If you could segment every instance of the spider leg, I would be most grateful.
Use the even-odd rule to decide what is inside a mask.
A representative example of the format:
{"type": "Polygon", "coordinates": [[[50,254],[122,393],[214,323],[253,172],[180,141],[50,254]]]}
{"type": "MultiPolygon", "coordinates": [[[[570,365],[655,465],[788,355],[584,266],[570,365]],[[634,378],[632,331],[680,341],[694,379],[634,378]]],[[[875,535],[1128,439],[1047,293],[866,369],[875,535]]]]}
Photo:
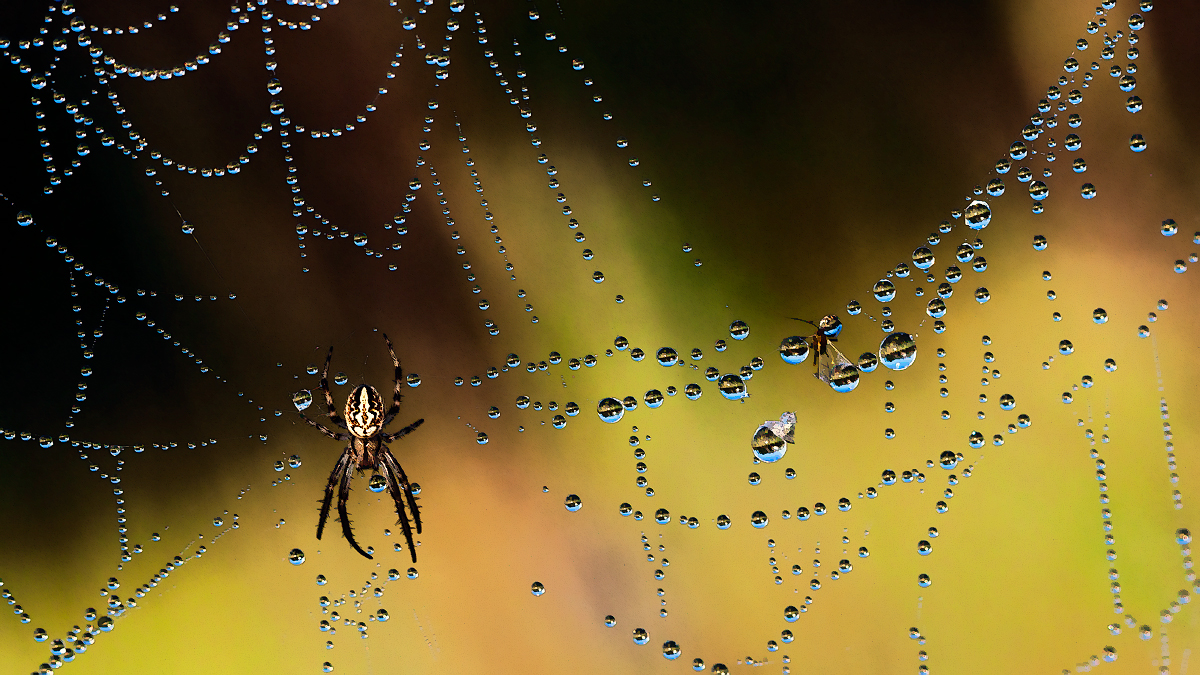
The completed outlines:
{"type": "Polygon", "coordinates": [[[388,490],[394,501],[400,524],[407,542],[413,563],[417,563],[417,557],[409,519],[404,510],[405,501],[401,492],[407,497],[408,508],[415,519],[418,535],[421,531],[419,512],[415,499],[411,493],[407,478],[399,464],[390,451],[383,449],[383,460],[381,467],[386,475],[388,490]]]}
{"type": "Polygon", "coordinates": [[[388,347],[390,355],[394,365],[395,373],[393,400],[391,407],[387,410],[383,424],[385,427],[398,414],[402,397],[402,385],[403,381],[402,370],[400,362],[394,351],[393,345],[385,333],[383,336],[388,347]]]}
{"type": "Polygon", "coordinates": [[[385,450],[384,458],[390,465],[391,470],[399,479],[399,485],[406,498],[409,508],[413,515],[417,532],[419,535],[422,531],[422,527],[419,509],[417,505],[416,497],[412,494],[407,476],[398,461],[389,450],[385,450]]]}
{"type": "Polygon", "coordinates": [[[322,504],[317,530],[317,540],[321,539],[335,490],[338,484],[347,473],[351,459],[351,453],[348,448],[341,456],[330,475],[325,491],[325,495],[322,504]]]}
{"type": "Polygon", "coordinates": [[[422,418],[413,423],[408,426],[393,433],[383,435],[385,442],[390,442],[401,438],[407,435],[413,431],[423,423],[424,419],[422,418]]]}
{"type": "Polygon", "coordinates": [[[342,441],[349,440],[350,438],[349,434],[339,433],[331,430],[323,425],[312,420],[302,413],[299,413],[301,417],[304,421],[318,430],[325,435],[335,440],[342,441]]]}
{"type": "Polygon", "coordinates": [[[323,369],[319,387],[324,395],[330,419],[335,425],[344,429],[348,427],[338,413],[332,396],[328,387],[328,371],[333,352],[333,347],[331,346],[323,369]]]}
{"type": "Polygon", "coordinates": [[[361,548],[354,538],[346,505],[350,491],[350,484],[356,465],[352,459],[347,459],[347,468],[342,474],[339,494],[338,509],[344,537],[348,540],[352,547],[363,556],[369,559],[374,558],[361,548]]]}

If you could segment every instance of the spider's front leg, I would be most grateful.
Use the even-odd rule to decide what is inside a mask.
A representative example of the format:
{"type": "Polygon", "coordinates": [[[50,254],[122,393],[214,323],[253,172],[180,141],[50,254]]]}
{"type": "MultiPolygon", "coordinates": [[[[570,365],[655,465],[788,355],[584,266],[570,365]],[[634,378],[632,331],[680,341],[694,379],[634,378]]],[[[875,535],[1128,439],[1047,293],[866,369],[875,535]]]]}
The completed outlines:
{"type": "Polygon", "coordinates": [[[392,343],[385,332],[383,336],[388,347],[390,355],[394,365],[395,373],[394,382],[393,401],[391,407],[386,411],[383,426],[389,424],[399,412],[402,395],[403,378],[401,365],[399,360],[395,353],[392,343]]]}
{"type": "Polygon", "coordinates": [[[319,386],[324,395],[330,420],[337,426],[346,430],[347,425],[338,413],[335,405],[334,400],[328,387],[328,371],[333,352],[333,346],[331,346],[327,355],[322,374],[319,386]]]}
{"type": "Polygon", "coordinates": [[[424,420],[423,418],[393,433],[383,435],[385,442],[390,442],[401,438],[407,435],[423,424],[424,420]]]}
{"type": "Polygon", "coordinates": [[[312,426],[325,435],[335,440],[341,441],[350,440],[350,435],[336,432],[309,418],[302,413],[298,413],[303,420],[308,424],[312,426]]]}

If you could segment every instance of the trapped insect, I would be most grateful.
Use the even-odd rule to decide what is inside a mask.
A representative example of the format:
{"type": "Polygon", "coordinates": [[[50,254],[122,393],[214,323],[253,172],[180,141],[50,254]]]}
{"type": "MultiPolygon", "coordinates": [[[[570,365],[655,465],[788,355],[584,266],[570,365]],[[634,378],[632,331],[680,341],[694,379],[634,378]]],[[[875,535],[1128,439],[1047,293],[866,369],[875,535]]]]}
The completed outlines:
{"type": "Polygon", "coordinates": [[[321,539],[334,494],[338,491],[338,510],[344,536],[355,550],[368,559],[373,557],[362,549],[354,538],[346,505],[350,491],[350,483],[356,470],[361,474],[368,469],[378,472],[394,502],[413,563],[417,560],[411,525],[405,510],[406,502],[418,535],[422,530],[420,513],[407,476],[387,444],[405,436],[424,423],[423,418],[391,434],[382,431],[399,413],[403,378],[400,362],[388,337],[384,335],[395,369],[395,377],[392,406],[385,411],[382,398],[377,390],[370,385],[360,384],[351,391],[344,408],[344,418],[338,414],[328,387],[328,372],[333,350],[331,346],[326,359],[319,386],[324,395],[331,422],[349,433],[337,432],[299,413],[305,422],[335,440],[350,441],[331,473],[326,487],[317,528],[317,540],[321,539]]]}
{"type": "Polygon", "coordinates": [[[835,390],[841,392],[851,391],[857,386],[859,378],[859,370],[851,361],[840,352],[834,344],[842,330],[843,325],[837,315],[830,314],[822,317],[817,324],[804,319],[792,318],[814,326],[818,330],[814,335],[803,338],[804,342],[814,353],[815,376],[835,390]]]}

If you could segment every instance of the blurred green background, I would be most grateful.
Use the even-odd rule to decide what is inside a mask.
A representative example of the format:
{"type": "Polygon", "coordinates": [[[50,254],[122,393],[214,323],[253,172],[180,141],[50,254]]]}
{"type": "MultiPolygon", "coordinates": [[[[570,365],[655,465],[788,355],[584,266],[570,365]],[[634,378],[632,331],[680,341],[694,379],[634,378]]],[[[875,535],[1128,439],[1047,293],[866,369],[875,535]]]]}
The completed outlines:
{"type": "Polygon", "coordinates": [[[1094,35],[1085,24],[1102,19],[1090,3],[593,3],[469,2],[460,14],[438,3],[345,2],[332,7],[195,3],[178,8],[135,2],[0,8],[0,34],[33,73],[6,64],[3,262],[6,383],[0,427],[34,439],[0,442],[0,577],[21,612],[0,621],[3,672],[34,672],[52,656],[34,629],[61,640],[113,594],[138,602],[64,668],[85,672],[319,672],[326,661],[338,672],[683,672],[697,659],[738,672],[940,672],[1185,671],[1200,625],[1178,592],[1192,589],[1175,531],[1195,524],[1196,274],[1171,267],[1196,251],[1197,54],[1194,5],[1158,1],[1150,12],[1122,0],[1094,35]],[[315,540],[316,503],[341,448],[297,420],[290,395],[318,382],[304,370],[336,346],[332,370],[387,391],[392,373],[380,332],[387,332],[418,387],[407,387],[398,424],[427,421],[392,449],[422,493],[418,577],[410,581],[391,502],[357,480],[350,506],[360,544],[374,546],[375,562],[356,555],[334,522],[315,540]],[[878,349],[883,304],[920,350],[913,368],[864,374],[856,391],[840,395],[776,354],[781,339],[808,331],[790,318],[840,314],[847,357],[878,349]],[[204,52],[223,30],[231,37],[209,64],[172,80],[114,79],[125,116],[148,145],[134,161],[100,144],[98,125],[131,147],[73,32],[61,53],[48,45],[76,17],[106,54],[133,67],[174,68],[204,52]],[[987,229],[973,232],[951,217],[988,180],[1072,55],[1084,64],[1067,86],[1083,93],[1032,146],[1040,153],[1014,165],[987,229]],[[897,299],[880,304],[870,290],[946,219],[955,225],[934,249],[936,280],[896,277],[897,299]],[[748,443],[759,423],[796,411],[796,441],[779,463],[755,465],[748,443]],[[597,401],[675,386],[681,393],[607,426],[594,413],[597,401]],[[923,310],[949,263],[964,268],[939,335],[923,310]],[[725,401],[703,369],[733,372],[762,357],[743,402],[725,401]],[[1135,91],[1120,92],[1108,66],[1129,64],[1127,17],[1142,13],[1135,91]],[[250,144],[258,147],[236,176],[204,178],[164,167],[151,151],[195,167],[224,167],[250,144]],[[1044,213],[1034,214],[1016,167],[1029,166],[1051,189],[1044,213]],[[305,204],[296,218],[278,129],[286,127],[305,204]],[[92,152],[47,196],[44,151],[63,172],[83,141],[92,152]],[[984,274],[953,261],[954,247],[981,237],[984,274]],[[422,181],[401,237],[390,225],[415,177],[422,181]],[[343,232],[367,234],[372,258],[306,212],[309,205],[343,232]],[[95,125],[77,125],[50,92],[87,105],[95,125]],[[664,345],[704,359],[665,369],[653,357],[664,345]],[[138,598],[134,592],[177,555],[188,561],[138,598]],[[880,485],[883,470],[923,472],[926,481],[880,485]],[[47,236],[82,263],[72,298],[67,264],[47,236]],[[803,522],[782,516],[821,502],[830,512],[803,522]],[[550,403],[582,409],[558,431],[550,403]],[[81,381],[88,385],[72,428],[62,427],[81,381]],[[1084,139],[1078,153],[1047,145],[1070,132],[1084,139]],[[648,354],[640,363],[613,347],[617,335],[648,354]],[[1102,59],[1103,36],[1120,30],[1115,60],[1102,59]],[[945,449],[965,455],[952,472],[935,465],[945,449]],[[141,27],[137,35],[93,33],[89,26],[141,27]],[[1096,459],[1103,460],[1110,503],[1101,505],[1096,459]],[[99,448],[36,441],[63,433],[99,448]],[[49,88],[28,87],[58,57],[49,88]],[[598,364],[571,371],[565,360],[593,354],[598,364]],[[728,335],[735,319],[750,325],[745,341],[728,335]],[[142,549],[122,563],[119,537],[142,549]],[[47,47],[21,50],[45,26],[47,47]],[[284,90],[269,95],[267,59],[284,90]],[[661,656],[667,640],[682,648],[678,661],[661,656]],[[1149,142],[1140,155],[1127,147],[1136,132],[1149,142]],[[1141,113],[1125,112],[1128,95],[1145,100],[1141,113]],[[314,140],[311,129],[356,129],[314,140]],[[784,620],[786,606],[807,607],[794,623],[784,620]],[[1178,222],[1178,235],[1159,234],[1164,218],[1178,222]],[[699,401],[682,396],[687,383],[701,384],[699,401]],[[1033,425],[1008,434],[1020,413],[1033,425]],[[644,519],[618,513],[627,501],[644,519]],[[854,570],[831,577],[843,558],[854,570]]]}

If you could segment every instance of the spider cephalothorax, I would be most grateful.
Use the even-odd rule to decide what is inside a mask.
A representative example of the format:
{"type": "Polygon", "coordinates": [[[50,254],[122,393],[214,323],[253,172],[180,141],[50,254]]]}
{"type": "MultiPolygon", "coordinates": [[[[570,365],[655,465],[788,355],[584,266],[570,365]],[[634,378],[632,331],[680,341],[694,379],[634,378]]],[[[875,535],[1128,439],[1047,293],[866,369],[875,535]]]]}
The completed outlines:
{"type": "Polygon", "coordinates": [[[345,406],[345,416],[348,430],[354,435],[360,438],[368,438],[376,434],[381,428],[384,417],[383,401],[379,393],[373,386],[363,384],[357,386],[348,397],[345,406]]]}
{"type": "Polygon", "coordinates": [[[329,350],[320,382],[320,389],[324,394],[330,422],[350,433],[338,433],[300,413],[305,422],[334,440],[349,441],[330,476],[322,503],[316,538],[321,539],[334,494],[339,493],[338,510],[344,535],[354,549],[367,558],[373,557],[361,548],[354,539],[346,506],[354,471],[374,470],[381,476],[394,503],[414,564],[416,555],[410,522],[405,510],[405,504],[419,535],[422,529],[420,514],[406,474],[386,444],[404,437],[423,423],[423,418],[394,433],[384,433],[383,429],[395,418],[399,411],[403,378],[400,363],[386,334],[385,338],[395,369],[392,406],[385,411],[382,397],[373,386],[361,384],[352,391],[344,407],[345,419],[338,415],[328,384],[328,371],[333,349],[329,350]]]}

